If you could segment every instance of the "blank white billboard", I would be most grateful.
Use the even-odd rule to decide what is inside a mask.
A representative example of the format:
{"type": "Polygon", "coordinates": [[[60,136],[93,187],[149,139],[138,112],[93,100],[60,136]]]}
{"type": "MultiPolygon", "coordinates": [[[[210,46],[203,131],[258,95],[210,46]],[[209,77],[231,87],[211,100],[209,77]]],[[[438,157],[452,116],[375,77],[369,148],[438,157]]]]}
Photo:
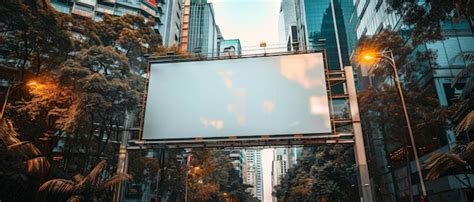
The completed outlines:
{"type": "Polygon", "coordinates": [[[288,135],[295,134],[326,134],[331,133],[331,128],[325,77],[323,53],[304,54],[223,60],[218,60],[166,63],[151,63],[150,70],[148,92],[142,139],[155,140],[200,138],[219,138],[233,136],[288,135]]]}

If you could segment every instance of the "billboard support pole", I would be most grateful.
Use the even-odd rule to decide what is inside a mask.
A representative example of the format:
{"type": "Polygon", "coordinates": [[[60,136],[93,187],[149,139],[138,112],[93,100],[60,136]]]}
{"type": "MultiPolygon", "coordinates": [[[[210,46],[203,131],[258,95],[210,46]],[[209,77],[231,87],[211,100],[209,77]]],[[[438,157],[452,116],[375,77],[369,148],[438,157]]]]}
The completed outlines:
{"type": "MultiPolygon", "coordinates": [[[[119,152],[117,168],[117,174],[126,174],[128,169],[128,160],[127,143],[130,137],[130,129],[133,124],[133,117],[131,113],[132,112],[127,111],[125,112],[124,129],[122,133],[122,138],[121,143],[119,148],[119,152]]],[[[113,201],[115,202],[119,202],[123,201],[123,196],[124,184],[123,182],[117,185],[116,184],[113,201]]]]}
{"type": "Polygon", "coordinates": [[[345,70],[346,83],[349,99],[350,111],[352,119],[353,130],[354,136],[354,146],[355,158],[357,166],[359,180],[359,185],[361,193],[361,201],[366,202],[370,202],[374,201],[372,196],[370,178],[368,169],[363,136],[358,104],[352,66],[347,66],[343,69],[345,70]]]}

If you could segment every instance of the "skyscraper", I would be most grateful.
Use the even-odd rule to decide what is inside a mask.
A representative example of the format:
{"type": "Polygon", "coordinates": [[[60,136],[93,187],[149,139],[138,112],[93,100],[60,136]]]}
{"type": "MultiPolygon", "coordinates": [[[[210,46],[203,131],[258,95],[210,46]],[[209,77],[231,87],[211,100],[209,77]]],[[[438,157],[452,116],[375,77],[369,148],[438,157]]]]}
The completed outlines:
{"type": "Polygon", "coordinates": [[[296,25],[296,14],[295,7],[296,9],[295,1],[293,0],[282,0],[280,6],[280,11],[282,22],[280,26],[282,26],[282,30],[285,30],[279,34],[283,34],[283,38],[287,39],[289,34],[290,34],[290,27],[294,25],[296,25]]]}
{"type": "Polygon", "coordinates": [[[175,45],[178,46],[181,32],[181,22],[183,6],[183,0],[167,0],[168,2],[164,6],[163,26],[160,26],[160,33],[162,33],[163,46],[171,46],[175,45]]]}
{"type": "MultiPolygon", "coordinates": [[[[289,169],[296,164],[297,164],[298,159],[301,157],[302,149],[301,147],[292,147],[290,148],[275,148],[273,151],[272,169],[271,174],[272,179],[271,180],[271,184],[272,188],[280,184],[281,180],[282,177],[287,174],[288,169],[289,169]]],[[[277,201],[275,197],[273,197],[272,201],[277,201]]]]}
{"type": "MultiPolygon", "coordinates": [[[[297,35],[296,39],[299,43],[300,50],[319,50],[323,48],[326,49],[326,55],[329,68],[335,70],[341,69],[345,66],[350,65],[348,47],[348,37],[346,33],[346,27],[349,20],[352,8],[352,0],[294,0],[296,20],[295,31],[297,35]]],[[[284,15],[286,19],[288,16],[284,15]]]]}
{"type": "MultiPolygon", "coordinates": [[[[289,167],[289,160],[288,149],[286,148],[275,148],[273,151],[272,171],[271,174],[272,180],[271,182],[272,188],[280,184],[282,176],[286,175],[286,174],[289,167]]],[[[275,197],[273,197],[272,201],[277,201],[275,197]]]]}
{"type": "Polygon", "coordinates": [[[183,24],[182,28],[181,49],[190,53],[201,55],[201,56],[214,57],[218,55],[218,26],[216,25],[213,7],[211,3],[207,3],[207,0],[185,0],[183,14],[183,24]]]}
{"type": "Polygon", "coordinates": [[[254,186],[250,188],[249,189],[250,193],[251,193],[260,200],[262,201],[264,200],[263,185],[263,180],[262,157],[262,153],[261,149],[246,149],[245,151],[244,149],[245,155],[245,164],[244,162],[245,168],[245,176],[243,176],[244,180],[244,184],[248,184],[254,186]]]}

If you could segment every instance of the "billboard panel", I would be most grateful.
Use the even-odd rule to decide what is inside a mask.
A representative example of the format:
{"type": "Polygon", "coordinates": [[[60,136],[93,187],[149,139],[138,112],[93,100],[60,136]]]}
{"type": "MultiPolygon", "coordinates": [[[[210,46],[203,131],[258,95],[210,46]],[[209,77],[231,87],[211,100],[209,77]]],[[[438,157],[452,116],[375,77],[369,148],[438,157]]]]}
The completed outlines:
{"type": "Polygon", "coordinates": [[[324,66],[324,61],[322,53],[304,54],[222,60],[196,61],[168,63],[151,63],[150,70],[148,92],[142,139],[147,140],[159,140],[201,138],[222,138],[231,136],[242,137],[266,135],[317,134],[330,134],[331,130],[324,66]]]}

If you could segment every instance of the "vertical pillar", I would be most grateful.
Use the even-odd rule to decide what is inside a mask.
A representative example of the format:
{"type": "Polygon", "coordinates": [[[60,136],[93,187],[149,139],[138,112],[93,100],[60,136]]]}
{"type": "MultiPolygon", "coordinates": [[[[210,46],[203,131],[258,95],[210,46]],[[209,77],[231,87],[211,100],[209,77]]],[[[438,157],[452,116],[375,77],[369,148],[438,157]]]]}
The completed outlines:
{"type": "MultiPolygon", "coordinates": [[[[125,112],[124,129],[122,133],[122,138],[119,151],[117,170],[117,174],[122,174],[127,173],[128,167],[128,159],[127,146],[127,142],[130,136],[130,129],[133,123],[133,121],[132,114],[127,111],[125,112]]],[[[121,183],[115,187],[115,191],[113,199],[113,202],[120,202],[122,201],[123,191],[123,183],[121,183]]]]}
{"type": "Polygon", "coordinates": [[[370,179],[368,169],[364,141],[363,137],[361,124],[358,104],[353,72],[352,66],[346,66],[345,69],[346,85],[349,97],[350,112],[351,114],[353,127],[354,139],[354,146],[355,158],[358,170],[359,184],[361,195],[361,201],[368,202],[374,201],[372,196],[370,179]]]}

